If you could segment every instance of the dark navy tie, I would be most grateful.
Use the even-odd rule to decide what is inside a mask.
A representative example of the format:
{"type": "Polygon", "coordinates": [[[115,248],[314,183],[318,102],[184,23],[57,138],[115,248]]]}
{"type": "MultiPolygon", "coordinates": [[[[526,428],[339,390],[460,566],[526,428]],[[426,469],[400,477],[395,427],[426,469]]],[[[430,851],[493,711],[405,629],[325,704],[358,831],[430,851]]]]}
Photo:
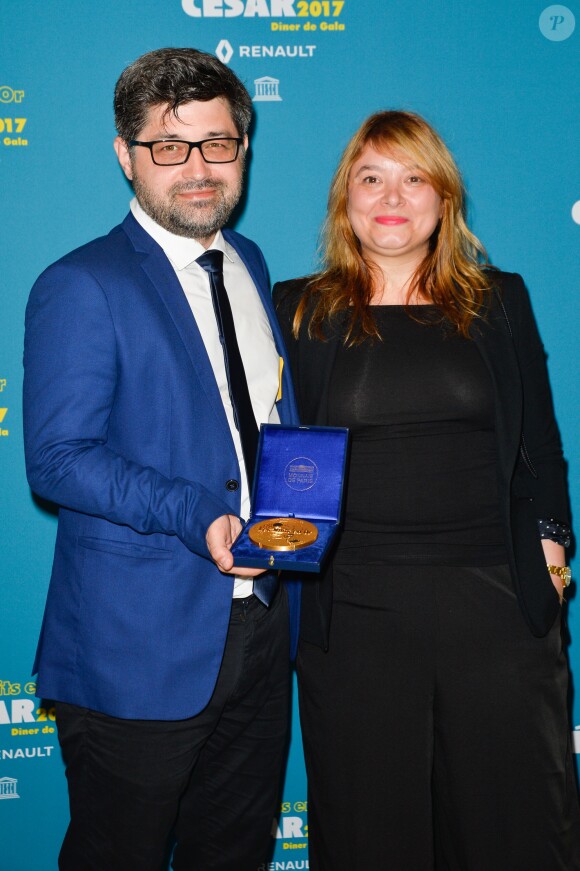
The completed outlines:
{"type": "Polygon", "coordinates": [[[223,279],[223,252],[212,248],[195,260],[209,275],[213,305],[223,352],[230,399],[232,404],[235,423],[240,435],[248,483],[251,490],[253,480],[258,440],[258,429],[252,406],[246,377],[237,339],[231,307],[223,279]]]}
{"type": "MultiPolygon", "coordinates": [[[[258,429],[253,411],[245,372],[239,349],[231,307],[223,279],[223,252],[211,248],[195,260],[209,275],[212,300],[223,351],[230,398],[233,407],[235,423],[240,435],[248,483],[251,490],[254,475],[258,438],[258,429]]],[[[254,579],[253,588],[254,595],[267,606],[273,600],[278,584],[277,576],[265,575],[254,579]]]]}

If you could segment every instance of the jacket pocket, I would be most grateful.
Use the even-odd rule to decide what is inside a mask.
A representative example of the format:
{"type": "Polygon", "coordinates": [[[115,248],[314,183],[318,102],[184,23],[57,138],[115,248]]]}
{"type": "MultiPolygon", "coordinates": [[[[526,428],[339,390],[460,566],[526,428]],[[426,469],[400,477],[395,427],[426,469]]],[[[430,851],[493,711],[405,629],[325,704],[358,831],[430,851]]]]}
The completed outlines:
{"type": "Polygon", "coordinates": [[[157,560],[163,560],[172,559],[173,555],[172,551],[165,549],[157,548],[150,546],[93,537],[82,536],[78,538],[79,546],[92,550],[116,554],[127,557],[139,558],[140,559],[145,558],[157,560]]]}

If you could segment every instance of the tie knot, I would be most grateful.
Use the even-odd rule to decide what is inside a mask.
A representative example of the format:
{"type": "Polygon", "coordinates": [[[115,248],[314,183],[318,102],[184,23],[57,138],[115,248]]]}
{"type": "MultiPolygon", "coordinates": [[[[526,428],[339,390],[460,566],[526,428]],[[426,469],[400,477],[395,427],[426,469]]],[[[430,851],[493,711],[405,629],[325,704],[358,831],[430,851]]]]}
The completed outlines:
{"type": "Polygon", "coordinates": [[[210,249],[196,259],[197,264],[201,266],[206,271],[209,273],[216,273],[223,274],[223,252],[216,249],[210,249]]]}

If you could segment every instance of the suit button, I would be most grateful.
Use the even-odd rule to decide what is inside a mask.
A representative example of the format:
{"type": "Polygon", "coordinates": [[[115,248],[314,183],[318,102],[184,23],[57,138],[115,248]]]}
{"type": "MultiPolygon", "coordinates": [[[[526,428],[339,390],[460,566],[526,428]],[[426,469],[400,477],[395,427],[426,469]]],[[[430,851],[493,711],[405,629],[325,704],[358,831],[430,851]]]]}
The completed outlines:
{"type": "Polygon", "coordinates": [[[231,479],[226,482],[226,489],[231,492],[237,491],[239,487],[239,483],[236,479],[231,479]]]}

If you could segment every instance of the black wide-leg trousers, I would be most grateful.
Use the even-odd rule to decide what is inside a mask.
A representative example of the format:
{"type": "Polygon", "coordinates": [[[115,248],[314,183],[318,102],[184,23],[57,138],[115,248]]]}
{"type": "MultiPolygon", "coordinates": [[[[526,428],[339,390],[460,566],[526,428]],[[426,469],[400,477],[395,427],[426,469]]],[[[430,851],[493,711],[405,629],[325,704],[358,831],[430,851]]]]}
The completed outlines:
{"type": "Polygon", "coordinates": [[[289,712],[289,626],[287,596],[282,588],[268,609],[256,597],[242,601],[234,600],[224,657],[215,691],[207,707],[196,717],[179,721],[122,720],[68,704],[56,703],[56,718],[69,787],[71,820],[59,858],[59,871],[159,871],[166,868],[171,844],[175,839],[172,867],[177,871],[254,871],[268,856],[287,739],[289,712]]]}
{"type": "Polygon", "coordinates": [[[580,820],[567,713],[568,674],[559,621],[545,638],[533,637],[523,619],[515,597],[507,567],[341,566],[334,566],[334,598],[329,651],[302,642],[298,662],[300,706],[309,785],[309,842],[311,871],[540,871],[580,871],[580,820]]]}

